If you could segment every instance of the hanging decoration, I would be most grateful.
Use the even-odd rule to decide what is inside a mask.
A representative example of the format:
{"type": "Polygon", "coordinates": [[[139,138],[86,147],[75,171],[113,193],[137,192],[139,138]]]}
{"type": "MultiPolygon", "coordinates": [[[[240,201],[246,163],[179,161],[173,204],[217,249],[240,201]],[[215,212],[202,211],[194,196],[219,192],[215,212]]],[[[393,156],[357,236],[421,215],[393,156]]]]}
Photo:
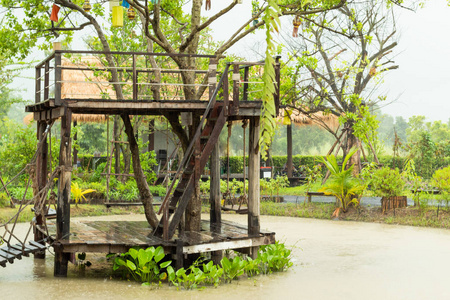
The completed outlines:
{"type": "Polygon", "coordinates": [[[205,10],[210,10],[211,8],[211,0],[206,0],[205,6],[205,10]]]}
{"type": "Polygon", "coordinates": [[[85,1],[83,5],[83,9],[85,12],[89,12],[90,11],[92,7],[89,0],[85,0],[85,1]]]}
{"type": "Polygon", "coordinates": [[[110,0],[109,3],[109,8],[111,13],[112,11],[114,6],[119,6],[121,2],[122,1],[114,0],[110,0]]]}
{"type": "Polygon", "coordinates": [[[122,6],[128,9],[130,6],[130,4],[125,0],[122,1],[122,6]]]}
{"type": "MultiPolygon", "coordinates": [[[[258,13],[255,7],[254,6],[252,13],[252,18],[255,18],[258,14],[258,13]]],[[[253,26],[255,26],[259,23],[258,19],[254,19],[253,22],[253,26]]]]}
{"type": "Polygon", "coordinates": [[[133,8],[131,6],[127,11],[127,16],[129,20],[134,20],[135,18],[136,13],[135,12],[133,8]]]}
{"type": "Polygon", "coordinates": [[[237,0],[238,5],[239,4],[242,4],[243,2],[243,0],[237,0]]]}
{"type": "Polygon", "coordinates": [[[112,23],[113,27],[123,27],[123,7],[121,6],[115,6],[113,7],[112,18],[112,23]]]}
{"type": "Polygon", "coordinates": [[[293,31],[292,36],[294,37],[298,37],[298,29],[302,22],[299,16],[296,16],[294,20],[293,21],[293,31]]]}
{"type": "Polygon", "coordinates": [[[58,21],[58,13],[60,9],[59,5],[53,4],[50,18],[51,21],[56,22],[58,21]]]}
{"type": "Polygon", "coordinates": [[[159,0],[151,0],[151,2],[154,6],[155,5],[159,3],[159,0]]]}

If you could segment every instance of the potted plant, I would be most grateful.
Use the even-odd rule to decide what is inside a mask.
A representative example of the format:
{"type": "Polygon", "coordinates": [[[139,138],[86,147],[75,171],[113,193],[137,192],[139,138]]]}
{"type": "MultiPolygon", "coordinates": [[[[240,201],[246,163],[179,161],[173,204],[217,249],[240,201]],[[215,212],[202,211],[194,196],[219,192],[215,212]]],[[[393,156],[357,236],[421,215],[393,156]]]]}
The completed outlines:
{"type": "Polygon", "coordinates": [[[381,202],[383,212],[389,209],[394,208],[407,207],[407,197],[402,195],[405,184],[404,180],[403,180],[398,168],[392,169],[388,167],[384,167],[379,169],[378,169],[373,173],[371,181],[371,188],[377,195],[382,197],[381,202]]]}

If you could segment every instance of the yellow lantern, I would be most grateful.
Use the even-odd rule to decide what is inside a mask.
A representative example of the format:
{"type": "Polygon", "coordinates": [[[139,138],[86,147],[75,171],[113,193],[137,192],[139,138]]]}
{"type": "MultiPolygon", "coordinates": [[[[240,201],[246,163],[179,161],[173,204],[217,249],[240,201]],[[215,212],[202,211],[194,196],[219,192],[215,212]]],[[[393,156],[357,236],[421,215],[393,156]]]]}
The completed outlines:
{"type": "Polygon", "coordinates": [[[89,0],[85,0],[84,4],[83,5],[83,9],[85,12],[89,12],[91,9],[92,8],[89,0]]]}
{"type": "Polygon", "coordinates": [[[135,19],[135,12],[133,8],[131,6],[127,11],[127,13],[128,19],[133,20],[135,19]]]}
{"type": "Polygon", "coordinates": [[[115,6],[113,7],[112,18],[112,23],[113,27],[123,27],[123,7],[121,6],[115,6]]]}

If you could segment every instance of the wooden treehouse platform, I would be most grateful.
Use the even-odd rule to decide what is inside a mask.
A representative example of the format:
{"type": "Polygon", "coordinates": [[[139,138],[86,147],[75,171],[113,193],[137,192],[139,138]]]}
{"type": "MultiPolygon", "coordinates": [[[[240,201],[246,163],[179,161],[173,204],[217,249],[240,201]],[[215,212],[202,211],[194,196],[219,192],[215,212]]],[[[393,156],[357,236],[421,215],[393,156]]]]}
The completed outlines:
{"type": "MultiPolygon", "coordinates": [[[[57,214],[56,223],[47,226],[51,233],[47,235],[44,222],[38,222],[35,240],[50,239],[55,249],[55,276],[66,276],[70,252],[125,252],[131,247],[161,246],[181,260],[184,254],[246,248],[253,257],[257,254],[258,246],[273,243],[275,239],[275,233],[260,231],[259,191],[260,156],[259,149],[259,132],[262,103],[258,98],[264,88],[261,77],[263,62],[237,62],[227,63],[222,70],[218,69],[220,57],[204,55],[167,54],[136,52],[63,51],[58,50],[36,66],[35,103],[26,107],[26,112],[32,112],[37,123],[37,134],[40,145],[36,163],[36,176],[38,189],[44,189],[47,183],[48,148],[47,135],[51,123],[57,119],[61,118],[61,138],[59,164],[60,170],[58,185],[57,214]],[[160,219],[156,231],[144,222],[85,222],[71,223],[70,218],[70,192],[72,167],[71,154],[71,128],[74,114],[121,115],[124,122],[134,115],[160,115],[189,128],[189,145],[184,152],[184,156],[172,178],[172,183],[159,209],[160,219]],[[247,208],[240,213],[248,213],[248,226],[221,221],[220,166],[218,143],[220,133],[227,122],[245,120],[249,127],[248,146],[249,165],[248,170],[249,190],[247,208]],[[210,220],[194,224],[191,231],[183,231],[184,225],[193,220],[185,217],[193,208],[188,205],[208,161],[210,162],[210,220]],[[191,95],[192,99],[184,100],[184,95],[191,95]],[[103,65],[102,61],[110,61],[115,63],[103,65]],[[157,63],[157,68],[152,67],[151,60],[157,63]],[[252,68],[260,68],[255,73],[252,68]]],[[[279,100],[279,61],[277,57],[275,66],[276,76],[274,99],[278,114],[279,100]]]]}
{"type": "MultiPolygon", "coordinates": [[[[219,224],[210,224],[209,220],[202,220],[200,232],[191,232],[187,231],[180,233],[176,232],[172,239],[167,241],[160,237],[154,235],[154,229],[145,221],[83,221],[71,222],[71,230],[69,239],[57,241],[56,236],[56,223],[51,223],[47,225],[49,235],[48,240],[56,248],[63,252],[72,253],[79,252],[94,253],[92,252],[107,253],[123,253],[132,247],[153,247],[163,246],[167,254],[181,255],[231,249],[246,248],[275,243],[275,233],[271,232],[261,231],[257,234],[249,235],[247,227],[239,224],[227,221],[223,221],[219,224]]],[[[46,236],[48,231],[42,227],[37,228],[46,236]]]]}

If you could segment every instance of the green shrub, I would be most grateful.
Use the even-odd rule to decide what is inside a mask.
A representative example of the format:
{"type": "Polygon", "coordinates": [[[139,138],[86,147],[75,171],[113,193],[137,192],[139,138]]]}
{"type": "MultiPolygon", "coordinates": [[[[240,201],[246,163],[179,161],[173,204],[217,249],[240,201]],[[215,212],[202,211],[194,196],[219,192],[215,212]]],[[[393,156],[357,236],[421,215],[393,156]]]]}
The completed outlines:
{"type": "Polygon", "coordinates": [[[9,207],[10,205],[10,200],[8,196],[5,192],[0,192],[0,208],[3,207],[9,207]]]}
{"type": "Polygon", "coordinates": [[[371,189],[379,196],[385,197],[398,196],[402,194],[405,183],[402,178],[398,168],[394,169],[390,169],[389,167],[384,167],[376,170],[373,174],[371,180],[371,189]]]}

